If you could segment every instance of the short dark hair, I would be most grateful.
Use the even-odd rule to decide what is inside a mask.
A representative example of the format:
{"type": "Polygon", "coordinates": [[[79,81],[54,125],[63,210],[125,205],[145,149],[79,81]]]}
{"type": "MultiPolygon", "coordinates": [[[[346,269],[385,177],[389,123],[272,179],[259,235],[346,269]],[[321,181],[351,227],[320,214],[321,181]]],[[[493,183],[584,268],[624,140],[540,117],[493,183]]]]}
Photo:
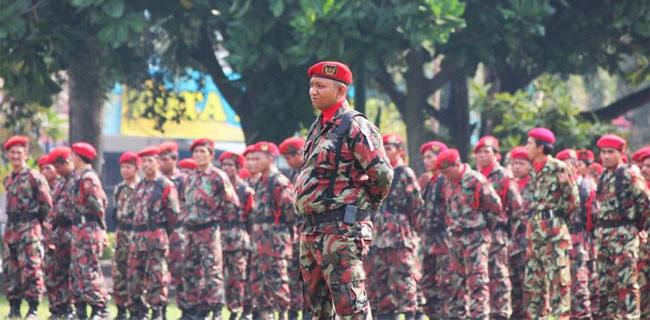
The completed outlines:
{"type": "Polygon", "coordinates": [[[543,154],[545,155],[549,155],[553,153],[554,146],[552,144],[535,138],[536,146],[542,146],[543,148],[543,154]]]}
{"type": "Polygon", "coordinates": [[[91,160],[88,158],[81,155],[77,154],[82,161],[87,164],[92,164],[92,160],[91,160]]]}

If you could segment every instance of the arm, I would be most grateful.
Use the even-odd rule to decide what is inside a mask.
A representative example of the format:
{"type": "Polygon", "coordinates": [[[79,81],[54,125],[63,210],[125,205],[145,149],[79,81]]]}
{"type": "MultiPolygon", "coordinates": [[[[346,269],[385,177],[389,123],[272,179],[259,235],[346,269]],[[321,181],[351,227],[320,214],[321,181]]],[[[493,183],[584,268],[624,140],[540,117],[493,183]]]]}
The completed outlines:
{"type": "Polygon", "coordinates": [[[491,183],[486,181],[482,182],[479,182],[480,185],[477,191],[479,193],[480,203],[479,207],[486,216],[485,218],[489,228],[492,229],[496,226],[497,222],[500,222],[500,216],[503,211],[503,209],[500,197],[494,189],[491,183]]]}
{"type": "Polygon", "coordinates": [[[579,209],[580,203],[579,191],[577,185],[573,182],[575,181],[571,178],[571,174],[566,166],[560,166],[558,174],[558,179],[560,194],[554,194],[560,201],[559,207],[564,213],[565,219],[569,221],[568,219],[575,211],[579,209]]]}
{"type": "Polygon", "coordinates": [[[178,221],[178,218],[180,214],[180,202],[177,190],[173,184],[167,185],[163,193],[164,197],[163,203],[165,204],[164,213],[166,217],[167,223],[167,230],[170,234],[178,221]]]}
{"type": "Polygon", "coordinates": [[[407,204],[408,202],[407,212],[409,219],[410,225],[415,229],[421,219],[419,216],[423,213],[424,202],[421,195],[419,183],[416,176],[412,169],[407,167],[404,174],[406,190],[407,204]]]}

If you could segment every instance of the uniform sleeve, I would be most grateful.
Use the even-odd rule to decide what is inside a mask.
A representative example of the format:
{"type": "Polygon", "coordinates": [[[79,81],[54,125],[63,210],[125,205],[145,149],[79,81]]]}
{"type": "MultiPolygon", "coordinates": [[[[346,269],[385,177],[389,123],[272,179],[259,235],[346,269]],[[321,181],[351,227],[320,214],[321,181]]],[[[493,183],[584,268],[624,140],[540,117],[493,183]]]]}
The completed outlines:
{"type": "Polygon", "coordinates": [[[37,216],[42,223],[51,211],[53,205],[51,193],[49,186],[46,180],[42,175],[38,174],[39,175],[34,175],[35,191],[35,196],[37,203],[37,216]]]}
{"type": "Polygon", "coordinates": [[[393,176],[393,170],[383,148],[383,144],[377,128],[365,119],[361,119],[358,123],[356,119],[351,122],[350,131],[350,137],[352,140],[350,147],[354,155],[355,159],[368,176],[368,180],[365,184],[366,191],[369,193],[372,209],[378,208],[385,197],[387,196],[393,176]]]}
{"type": "Polygon", "coordinates": [[[486,215],[486,220],[488,224],[488,227],[492,228],[496,225],[500,218],[499,217],[502,213],[502,209],[503,209],[500,197],[494,189],[491,183],[485,181],[481,183],[478,196],[480,199],[480,208],[482,212],[486,215]]]}
{"type": "Polygon", "coordinates": [[[507,193],[507,200],[506,198],[507,203],[508,217],[508,222],[510,226],[514,217],[518,217],[522,216],[522,211],[524,210],[523,205],[523,199],[516,185],[516,182],[511,178],[509,182],[507,193]]]}
{"type": "Polygon", "coordinates": [[[165,192],[166,196],[165,201],[166,206],[165,207],[165,214],[168,224],[168,230],[172,230],[177,223],[178,222],[178,218],[180,214],[180,204],[179,195],[177,190],[175,186],[172,184],[165,187],[169,190],[165,192]]]}
{"type": "Polygon", "coordinates": [[[106,201],[100,184],[96,180],[91,177],[83,178],[82,185],[83,190],[84,202],[88,208],[94,215],[98,217],[103,218],[105,207],[106,209],[106,201]]]}
{"type": "Polygon", "coordinates": [[[579,209],[580,203],[579,190],[576,184],[572,178],[571,179],[571,174],[565,166],[561,166],[558,173],[559,190],[561,190],[560,196],[560,208],[564,213],[565,219],[568,219],[575,211],[579,209]]]}
{"type": "Polygon", "coordinates": [[[277,210],[280,210],[281,213],[285,218],[287,222],[293,224],[296,216],[294,210],[295,207],[293,201],[293,187],[287,180],[286,183],[277,183],[274,189],[273,195],[275,198],[275,202],[278,207],[277,210]]]}
{"type": "Polygon", "coordinates": [[[650,191],[647,186],[646,181],[637,172],[630,170],[631,174],[630,181],[629,185],[631,190],[630,191],[632,203],[639,214],[639,227],[646,227],[646,230],[650,223],[650,191]]]}
{"type": "Polygon", "coordinates": [[[422,219],[418,216],[423,213],[424,203],[421,194],[419,183],[415,174],[411,168],[407,168],[404,172],[405,184],[405,188],[407,200],[407,213],[410,221],[411,226],[415,227],[422,219]]]}

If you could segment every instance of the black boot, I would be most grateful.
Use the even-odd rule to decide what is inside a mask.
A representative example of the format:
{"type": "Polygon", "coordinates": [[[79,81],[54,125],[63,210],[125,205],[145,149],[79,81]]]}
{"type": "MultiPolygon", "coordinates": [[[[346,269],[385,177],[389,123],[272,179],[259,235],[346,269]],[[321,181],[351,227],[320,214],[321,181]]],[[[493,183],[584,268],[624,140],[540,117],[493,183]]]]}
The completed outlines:
{"type": "Polygon", "coordinates": [[[222,318],[222,316],[223,304],[216,304],[212,311],[213,315],[211,319],[214,320],[221,320],[222,318]]]}
{"type": "Polygon", "coordinates": [[[405,314],[405,320],[413,320],[417,319],[415,317],[415,312],[408,312],[406,313],[405,314]]]}
{"type": "Polygon", "coordinates": [[[162,320],[162,310],[158,308],[154,308],[153,310],[152,308],[152,313],[151,320],[162,320]]]}
{"type": "Polygon", "coordinates": [[[107,320],[109,319],[109,315],[108,308],[103,304],[99,305],[93,305],[91,306],[92,310],[91,315],[91,320],[107,320]]]}
{"type": "Polygon", "coordinates": [[[86,303],[76,303],[75,305],[76,309],[77,319],[82,320],[88,320],[87,311],[87,307],[86,303]]]}
{"type": "Polygon", "coordinates": [[[162,320],[167,320],[167,315],[166,310],[167,312],[167,306],[164,306],[161,310],[162,315],[161,313],[162,320]]]}
{"type": "Polygon", "coordinates": [[[247,320],[251,320],[253,319],[252,314],[252,310],[251,306],[244,306],[240,319],[247,320]]]}
{"type": "Polygon", "coordinates": [[[48,318],[48,320],[59,320],[62,316],[62,307],[58,306],[60,307],[51,307],[49,311],[50,311],[50,315],[48,318]]]}
{"type": "Polygon", "coordinates": [[[114,320],[127,320],[127,311],[125,307],[117,307],[117,314],[114,320]]]}
{"type": "Polygon", "coordinates": [[[235,320],[239,318],[237,316],[239,315],[235,312],[231,311],[230,315],[229,320],[235,320]]]}
{"type": "Polygon", "coordinates": [[[73,313],[73,309],[71,305],[69,304],[62,306],[60,310],[60,318],[58,319],[67,320],[75,320],[76,318],[75,314],[73,313]]]}
{"type": "Polygon", "coordinates": [[[24,320],[38,320],[38,313],[37,315],[38,309],[39,301],[35,299],[33,300],[28,300],[28,302],[29,308],[24,320]]]}
{"type": "Polygon", "coordinates": [[[19,299],[13,299],[11,300],[10,301],[10,311],[7,317],[5,318],[10,319],[22,319],[21,313],[20,312],[21,300],[19,299]]]}
{"type": "Polygon", "coordinates": [[[297,320],[298,318],[298,312],[297,312],[293,310],[289,310],[288,313],[288,320],[297,320]]]}
{"type": "Polygon", "coordinates": [[[190,309],[181,308],[181,312],[182,312],[180,320],[194,320],[196,315],[194,311],[190,309]]]}

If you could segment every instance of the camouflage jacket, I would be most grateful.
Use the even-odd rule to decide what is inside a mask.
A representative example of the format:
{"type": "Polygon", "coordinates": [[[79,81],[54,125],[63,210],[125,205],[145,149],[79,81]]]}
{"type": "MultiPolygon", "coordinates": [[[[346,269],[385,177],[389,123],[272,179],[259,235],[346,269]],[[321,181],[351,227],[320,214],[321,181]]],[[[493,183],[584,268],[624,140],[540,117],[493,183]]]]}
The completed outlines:
{"type": "Polygon", "coordinates": [[[238,210],[239,202],[234,188],[231,184],[226,174],[221,170],[211,164],[203,171],[196,170],[188,175],[185,185],[184,196],[185,206],[187,211],[182,219],[184,225],[199,225],[216,222],[220,222],[225,216],[231,215],[238,210]]]}
{"type": "Polygon", "coordinates": [[[528,178],[522,188],[517,181],[513,181],[520,193],[522,201],[521,210],[517,211],[512,217],[511,226],[511,236],[510,255],[513,255],[525,252],[527,246],[528,240],[526,237],[526,233],[530,219],[532,219],[533,213],[530,207],[533,197],[533,189],[534,187],[528,178]]]}
{"type": "Polygon", "coordinates": [[[67,176],[59,176],[55,184],[53,194],[53,207],[50,214],[49,223],[53,228],[56,228],[58,223],[63,224],[73,222],[75,215],[74,216],[75,204],[72,196],[75,186],[75,181],[74,174],[71,173],[67,176]]]}
{"type": "Polygon", "coordinates": [[[298,175],[300,171],[298,170],[293,170],[293,169],[290,171],[289,180],[292,185],[296,185],[295,184],[297,180],[298,175]]]}
{"type": "Polygon", "coordinates": [[[292,257],[293,227],[295,223],[295,217],[293,201],[292,197],[293,193],[293,189],[287,177],[280,173],[277,169],[273,168],[267,177],[258,180],[256,188],[252,219],[253,223],[251,234],[251,239],[255,246],[254,251],[259,255],[267,255],[275,257],[288,259],[292,257]]]}
{"type": "MultiPolygon", "coordinates": [[[[535,213],[551,211],[564,217],[566,222],[579,206],[579,194],[578,189],[571,177],[571,173],[565,163],[556,159],[549,155],[541,171],[537,172],[535,169],[531,170],[531,182],[534,187],[532,199],[530,206],[531,210],[535,213]]],[[[538,217],[534,213],[533,218],[538,217]]]]}
{"type": "Polygon", "coordinates": [[[500,197],[503,209],[497,218],[497,230],[492,233],[493,237],[493,243],[506,245],[510,231],[510,219],[514,216],[519,215],[519,210],[522,210],[522,199],[511,172],[498,163],[494,163],[489,169],[488,173],[481,171],[484,176],[490,181],[494,189],[500,197]]]}
{"type": "Polygon", "coordinates": [[[606,221],[628,220],[633,223],[638,227],[642,227],[647,219],[650,219],[650,193],[643,178],[638,172],[638,170],[631,170],[629,166],[620,164],[619,168],[621,171],[620,194],[616,194],[616,170],[606,170],[601,177],[597,189],[594,214],[594,222],[596,226],[606,221]]]}
{"type": "Polygon", "coordinates": [[[43,233],[41,224],[47,216],[52,206],[52,200],[49,187],[47,182],[43,175],[38,172],[27,167],[25,167],[15,173],[11,173],[4,179],[4,185],[7,199],[6,212],[8,221],[4,236],[5,243],[12,245],[20,243],[29,243],[43,240],[43,233]]]}
{"type": "Polygon", "coordinates": [[[115,210],[115,220],[117,224],[117,228],[119,229],[123,226],[133,226],[133,221],[135,209],[135,202],[133,199],[135,192],[135,187],[139,184],[139,180],[136,176],[136,180],[131,184],[127,184],[126,181],[122,181],[115,186],[113,191],[115,210]]]}
{"type": "Polygon", "coordinates": [[[91,169],[86,169],[79,173],[75,172],[75,185],[72,192],[75,205],[75,218],[81,219],[81,223],[86,226],[98,226],[105,229],[105,211],[107,204],[107,198],[102,186],[100,179],[95,171],[91,169]]]}
{"type": "MultiPolygon", "coordinates": [[[[377,128],[368,120],[359,116],[353,118],[343,139],[341,147],[340,159],[336,159],[336,148],[339,137],[336,132],[342,121],[343,114],[351,110],[346,102],[325,125],[321,114],[312,126],[306,142],[304,154],[305,163],[296,181],[295,194],[297,212],[302,215],[316,215],[343,208],[346,204],[356,205],[359,210],[376,210],[387,195],[393,175],[393,171],[384,151],[382,140],[377,128]],[[331,176],[334,175],[331,198],[327,196],[331,176]],[[338,168],[335,173],[335,164],[338,160],[338,168]]],[[[350,226],[341,223],[326,223],[305,228],[303,232],[347,233],[351,228],[360,232],[361,236],[370,240],[372,223],[367,220],[350,226]]]]}
{"type": "Polygon", "coordinates": [[[177,169],[175,169],[172,175],[167,177],[174,183],[178,194],[179,205],[180,209],[179,215],[176,218],[176,225],[175,223],[176,228],[181,227],[183,222],[182,220],[186,213],[185,203],[184,198],[184,194],[185,186],[187,182],[187,175],[183,174],[177,169]]]}
{"type": "Polygon", "coordinates": [[[444,254],[449,252],[449,235],[446,226],[445,218],[446,214],[444,192],[445,179],[441,174],[437,173],[431,177],[426,185],[422,195],[424,200],[423,212],[419,215],[420,219],[416,223],[416,230],[422,237],[424,244],[424,249],[430,254],[444,254]]]}
{"type": "Polygon", "coordinates": [[[579,175],[575,180],[578,187],[580,202],[579,208],[570,218],[570,226],[575,230],[586,231],[588,227],[592,227],[589,217],[593,222],[593,202],[595,198],[596,188],[596,183],[591,179],[585,178],[579,175]]]}
{"type": "Polygon", "coordinates": [[[237,177],[235,188],[240,205],[236,211],[232,211],[232,215],[226,215],[221,226],[222,251],[227,251],[250,250],[250,241],[249,228],[251,215],[254,205],[255,192],[248,184],[237,177]]]}
{"type": "Polygon", "coordinates": [[[460,232],[484,229],[494,229],[498,218],[502,211],[502,207],[500,198],[492,186],[482,174],[471,169],[467,164],[463,164],[462,169],[461,176],[457,182],[446,180],[443,190],[445,201],[446,216],[445,218],[448,229],[452,232],[460,232]]]}
{"type": "Polygon", "coordinates": [[[168,233],[170,233],[180,212],[178,194],[175,186],[171,180],[164,176],[159,174],[153,180],[143,179],[137,184],[134,191],[133,200],[135,204],[133,219],[133,223],[134,233],[133,233],[131,250],[141,251],[152,250],[164,250],[168,249],[168,233]]]}
{"type": "Polygon", "coordinates": [[[422,212],[423,203],[417,178],[413,170],[405,165],[401,165],[394,168],[395,174],[400,174],[394,178],[389,193],[379,210],[372,217],[373,227],[373,246],[380,248],[399,248],[404,247],[412,249],[416,247],[416,236],[414,227],[419,219],[418,215],[422,212]]]}

